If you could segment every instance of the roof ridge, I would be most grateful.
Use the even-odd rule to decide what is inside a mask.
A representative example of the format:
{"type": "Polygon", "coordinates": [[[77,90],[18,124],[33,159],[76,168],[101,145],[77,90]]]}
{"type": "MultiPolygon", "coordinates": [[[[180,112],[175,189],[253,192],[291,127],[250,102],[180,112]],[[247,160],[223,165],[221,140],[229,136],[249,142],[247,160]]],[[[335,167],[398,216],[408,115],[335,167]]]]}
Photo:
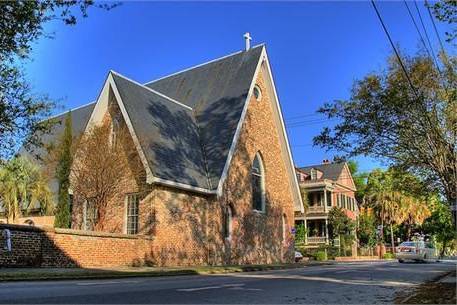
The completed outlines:
{"type": "Polygon", "coordinates": [[[189,110],[193,110],[191,107],[184,104],[160,92],[150,88],[144,85],[125,76],[113,70],[110,70],[110,73],[114,73],[113,74],[123,78],[147,90],[168,100],[188,109],[189,110]]]}
{"type": "MultiPolygon", "coordinates": [[[[185,72],[189,71],[202,66],[230,57],[239,54],[243,52],[247,52],[246,50],[242,50],[233,53],[207,61],[200,64],[195,65],[185,69],[175,72],[147,82],[143,84],[146,86],[150,84],[169,77],[185,72]]],[[[252,50],[265,45],[266,44],[262,43],[252,47],[250,50],[252,50]]]]}

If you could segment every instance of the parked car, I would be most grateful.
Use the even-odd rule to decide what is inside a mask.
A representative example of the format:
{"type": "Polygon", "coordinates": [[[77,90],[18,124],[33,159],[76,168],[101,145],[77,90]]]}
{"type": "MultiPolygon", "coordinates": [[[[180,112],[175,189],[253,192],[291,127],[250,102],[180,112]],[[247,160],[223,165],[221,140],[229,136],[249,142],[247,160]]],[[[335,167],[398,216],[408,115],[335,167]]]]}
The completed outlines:
{"type": "Polygon", "coordinates": [[[299,261],[303,260],[303,256],[301,252],[297,251],[295,251],[295,262],[299,262],[299,261]]]}
{"type": "Polygon", "coordinates": [[[407,241],[400,244],[396,249],[395,255],[399,262],[402,263],[408,260],[419,261],[425,262],[428,261],[438,261],[438,251],[431,242],[417,241],[407,241]]]}

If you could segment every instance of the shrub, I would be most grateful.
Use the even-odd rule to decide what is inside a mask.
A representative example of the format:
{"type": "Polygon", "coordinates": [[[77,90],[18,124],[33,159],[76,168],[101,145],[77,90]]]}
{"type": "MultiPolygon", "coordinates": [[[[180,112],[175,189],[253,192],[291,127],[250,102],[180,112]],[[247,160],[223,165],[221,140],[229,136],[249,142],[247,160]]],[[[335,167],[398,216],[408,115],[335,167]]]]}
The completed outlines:
{"type": "Polygon", "coordinates": [[[383,259],[394,259],[395,257],[396,256],[392,253],[388,252],[383,255],[383,259]]]}
{"type": "Polygon", "coordinates": [[[327,255],[325,251],[317,251],[316,253],[316,257],[315,257],[317,261],[322,261],[327,260],[327,255]]]}

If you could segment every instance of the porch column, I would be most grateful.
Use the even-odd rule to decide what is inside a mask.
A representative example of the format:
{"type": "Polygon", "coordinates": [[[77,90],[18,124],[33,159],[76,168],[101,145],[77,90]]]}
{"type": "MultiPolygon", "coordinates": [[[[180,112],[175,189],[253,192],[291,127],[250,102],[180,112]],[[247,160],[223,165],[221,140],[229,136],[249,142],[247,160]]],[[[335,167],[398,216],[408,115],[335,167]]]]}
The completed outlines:
{"type": "Polygon", "coordinates": [[[327,191],[325,187],[324,190],[324,210],[326,214],[327,210],[327,199],[328,201],[327,196],[327,191]]]}
{"type": "Polygon", "coordinates": [[[304,239],[305,245],[307,245],[307,238],[308,234],[307,229],[307,222],[306,215],[304,220],[305,236],[305,241],[304,239]]]}
{"type": "Polygon", "coordinates": [[[329,241],[328,226],[328,220],[326,217],[325,222],[325,232],[326,242],[328,245],[329,241]]]}

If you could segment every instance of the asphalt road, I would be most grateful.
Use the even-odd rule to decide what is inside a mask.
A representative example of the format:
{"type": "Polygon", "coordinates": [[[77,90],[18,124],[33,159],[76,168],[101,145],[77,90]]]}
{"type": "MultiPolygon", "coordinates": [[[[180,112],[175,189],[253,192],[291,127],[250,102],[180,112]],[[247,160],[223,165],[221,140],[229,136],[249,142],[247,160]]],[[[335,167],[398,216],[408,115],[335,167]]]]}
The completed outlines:
{"type": "Polygon", "coordinates": [[[431,279],[445,272],[456,268],[455,262],[448,262],[419,264],[415,263],[405,264],[389,261],[390,262],[342,263],[324,266],[309,266],[299,269],[202,276],[179,276],[173,277],[90,280],[24,282],[0,283],[0,303],[170,303],[176,304],[183,303],[274,303],[278,304],[311,303],[391,303],[395,293],[431,279]]]}

